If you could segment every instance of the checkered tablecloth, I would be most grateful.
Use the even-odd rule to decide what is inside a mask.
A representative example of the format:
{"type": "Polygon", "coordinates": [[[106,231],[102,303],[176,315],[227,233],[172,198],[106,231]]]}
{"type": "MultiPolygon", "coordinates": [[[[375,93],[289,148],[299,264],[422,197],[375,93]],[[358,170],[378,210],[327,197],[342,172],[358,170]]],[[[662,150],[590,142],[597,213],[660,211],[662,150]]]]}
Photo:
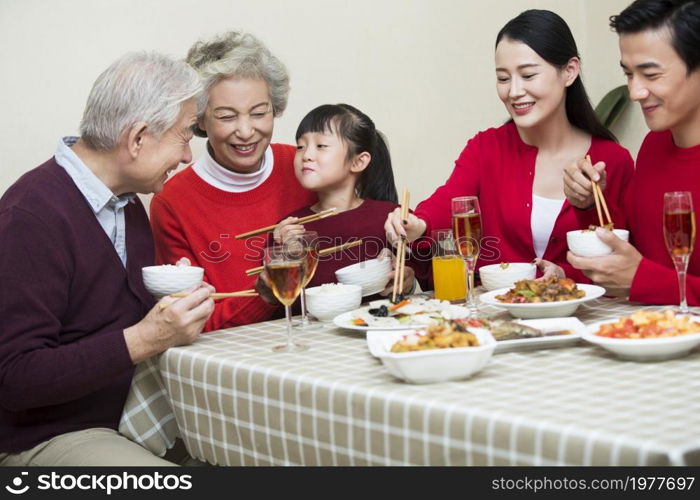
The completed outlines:
{"type": "MultiPolygon", "coordinates": [[[[195,458],[222,465],[700,465],[700,350],[682,359],[652,363],[625,362],[598,348],[585,344],[564,348],[496,354],[485,369],[466,381],[414,386],[393,378],[367,349],[364,333],[316,324],[296,336],[312,346],[303,353],[272,353],[270,347],[285,340],[284,322],[274,321],[205,334],[192,346],[170,349],[158,359],[139,365],[119,430],[161,456],[179,434],[195,458]]],[[[585,323],[627,314],[642,307],[605,297],[582,305],[575,314],[585,323]]]]}

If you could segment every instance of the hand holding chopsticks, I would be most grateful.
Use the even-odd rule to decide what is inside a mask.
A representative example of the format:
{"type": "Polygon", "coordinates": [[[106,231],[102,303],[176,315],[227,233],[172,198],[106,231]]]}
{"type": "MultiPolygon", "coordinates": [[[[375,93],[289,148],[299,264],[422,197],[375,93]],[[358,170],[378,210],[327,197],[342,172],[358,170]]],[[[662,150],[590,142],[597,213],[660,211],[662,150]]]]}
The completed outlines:
{"type": "MultiPolygon", "coordinates": [[[[211,299],[216,300],[233,297],[254,297],[259,295],[254,289],[249,289],[236,292],[230,292],[212,293],[210,296],[211,299]]],[[[171,297],[177,298],[181,298],[185,297],[190,294],[184,292],[178,293],[170,294],[171,297]]]]}
{"type": "MultiPolygon", "coordinates": [[[[396,303],[397,297],[397,290],[399,295],[403,292],[404,278],[405,256],[405,247],[407,242],[405,237],[401,237],[398,243],[397,250],[397,260],[396,264],[392,294],[392,302],[396,303]]],[[[410,195],[407,189],[405,187],[404,189],[401,202],[401,217],[404,222],[408,216],[410,195]]]]}
{"type": "MultiPolygon", "coordinates": [[[[319,251],[319,258],[336,252],[341,251],[361,245],[363,243],[362,239],[336,246],[323,249],[319,251]]],[[[246,275],[251,276],[256,274],[260,274],[263,270],[265,266],[260,266],[246,270],[246,275]]]]}
{"type": "MultiPolygon", "coordinates": [[[[313,214],[299,219],[295,224],[302,224],[314,221],[323,218],[332,216],[338,213],[336,208],[331,208],[318,213],[313,214]]],[[[239,234],[234,237],[237,239],[243,239],[261,234],[268,232],[274,231],[278,224],[267,226],[259,229],[244,233],[239,234]]]]}

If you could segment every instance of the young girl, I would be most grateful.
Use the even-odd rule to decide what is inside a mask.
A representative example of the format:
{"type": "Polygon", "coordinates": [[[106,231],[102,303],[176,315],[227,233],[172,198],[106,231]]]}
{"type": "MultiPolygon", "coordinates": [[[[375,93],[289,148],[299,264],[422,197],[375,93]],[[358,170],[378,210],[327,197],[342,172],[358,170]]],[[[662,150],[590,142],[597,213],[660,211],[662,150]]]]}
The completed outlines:
{"type": "MultiPolygon", "coordinates": [[[[316,193],[319,200],[312,205],[294,212],[279,225],[274,234],[275,240],[282,241],[306,231],[318,232],[320,249],[362,239],[363,245],[322,257],[309,287],[336,282],[335,271],[343,267],[377,257],[390,248],[383,225],[387,217],[397,206],[397,195],[388,148],[382,136],[370,118],[359,110],[347,104],[318,106],[303,118],[296,132],[297,151],[294,162],[296,176],[302,187],[316,193]],[[329,209],[336,208],[338,215],[300,225],[295,223],[299,218],[329,209]]],[[[414,268],[419,264],[408,259],[405,269],[403,293],[410,293],[414,286],[414,268]]],[[[392,281],[381,294],[386,295],[392,291],[392,281]]]]}

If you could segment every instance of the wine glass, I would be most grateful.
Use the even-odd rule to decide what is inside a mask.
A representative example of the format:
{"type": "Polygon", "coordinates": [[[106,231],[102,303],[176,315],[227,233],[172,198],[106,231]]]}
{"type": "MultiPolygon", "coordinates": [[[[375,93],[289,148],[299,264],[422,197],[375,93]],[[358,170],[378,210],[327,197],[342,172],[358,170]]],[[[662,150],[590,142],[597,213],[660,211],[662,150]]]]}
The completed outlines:
{"type": "Polygon", "coordinates": [[[268,282],[275,296],[285,307],[287,334],[287,340],[286,344],[276,346],[271,349],[275,352],[298,352],[308,349],[307,345],[293,342],[292,335],[291,306],[299,295],[304,278],[306,251],[301,241],[289,240],[283,245],[274,245],[265,249],[263,261],[268,282]]]}
{"type": "Polygon", "coordinates": [[[691,192],[666,192],[664,196],[664,220],[663,225],[665,242],[676,270],[678,278],[680,299],[679,312],[683,314],[689,314],[686,295],[686,276],[689,260],[694,247],[696,231],[692,197],[691,192]]]}
{"type": "Polygon", "coordinates": [[[299,325],[303,328],[309,325],[310,323],[306,309],[306,304],[305,289],[315,274],[319,261],[318,246],[319,240],[318,233],[314,231],[305,231],[297,237],[304,245],[306,252],[306,257],[304,265],[304,275],[301,292],[301,317],[299,325]]]}
{"type": "Polygon", "coordinates": [[[474,272],[480,249],[482,233],[481,214],[478,197],[474,196],[455,197],[451,201],[453,234],[458,246],[459,252],[464,260],[466,273],[465,277],[467,290],[465,304],[469,310],[470,317],[477,317],[478,309],[474,292],[474,272]]]}

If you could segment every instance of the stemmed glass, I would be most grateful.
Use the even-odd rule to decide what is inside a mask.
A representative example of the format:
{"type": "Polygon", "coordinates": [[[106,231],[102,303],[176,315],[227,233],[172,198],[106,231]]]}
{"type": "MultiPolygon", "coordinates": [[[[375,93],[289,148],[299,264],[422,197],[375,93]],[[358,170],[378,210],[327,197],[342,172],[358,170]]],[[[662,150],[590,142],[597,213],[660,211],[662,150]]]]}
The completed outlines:
{"type": "Polygon", "coordinates": [[[305,298],[305,289],[315,274],[319,261],[318,246],[319,240],[317,231],[306,231],[297,237],[303,243],[306,251],[306,257],[304,265],[304,275],[301,292],[301,317],[299,325],[303,328],[309,325],[310,323],[306,309],[305,298]]]}
{"type": "Polygon", "coordinates": [[[474,196],[454,197],[451,201],[453,234],[458,246],[459,251],[465,262],[465,276],[467,291],[465,304],[468,308],[470,317],[477,317],[478,309],[474,292],[474,272],[480,250],[482,233],[481,214],[478,197],[474,196]]]}
{"type": "Polygon", "coordinates": [[[696,231],[692,197],[691,192],[666,192],[664,196],[664,221],[663,226],[665,243],[675,267],[678,277],[680,300],[679,312],[683,314],[689,314],[686,295],[686,276],[689,260],[694,247],[696,231]]]}
{"type": "Polygon", "coordinates": [[[285,306],[285,311],[287,331],[287,340],[286,344],[276,346],[271,349],[275,352],[298,352],[308,349],[307,345],[293,342],[292,335],[291,306],[299,295],[304,278],[306,251],[303,244],[297,240],[289,240],[283,245],[274,245],[265,249],[263,261],[267,277],[267,281],[275,296],[285,306]]]}

